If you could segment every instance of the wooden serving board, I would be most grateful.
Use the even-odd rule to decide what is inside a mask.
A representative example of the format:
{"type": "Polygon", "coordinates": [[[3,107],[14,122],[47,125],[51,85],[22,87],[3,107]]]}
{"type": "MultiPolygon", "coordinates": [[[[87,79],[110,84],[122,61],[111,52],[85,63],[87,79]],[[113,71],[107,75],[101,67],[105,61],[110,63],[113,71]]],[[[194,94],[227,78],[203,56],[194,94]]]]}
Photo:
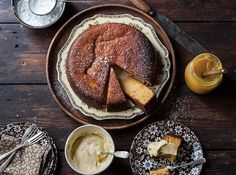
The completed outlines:
{"type": "Polygon", "coordinates": [[[85,116],[78,110],[73,107],[70,102],[64,90],[58,81],[56,68],[57,56],[58,53],[65,43],[70,34],[73,27],[77,25],[86,18],[91,17],[97,14],[106,14],[111,15],[126,14],[130,14],[134,16],[142,18],[146,22],[152,25],[163,44],[165,45],[168,50],[170,55],[169,57],[172,65],[170,71],[170,78],[161,93],[158,100],[159,101],[155,114],[162,105],[166,99],[170,92],[174,82],[176,71],[175,54],[170,40],[165,32],[158,22],[149,16],[142,12],[134,8],[127,6],[121,5],[107,4],[109,5],[96,6],[82,11],[74,16],[63,25],[56,34],[52,40],[48,50],[47,56],[46,69],[47,81],[51,92],[54,98],[62,110],[68,115],[77,121],[83,124],[94,124],[99,125],[107,129],[118,129],[127,128],[138,124],[142,122],[152,115],[141,115],[129,120],[116,119],[104,120],[96,120],[90,117],[85,116]]]}

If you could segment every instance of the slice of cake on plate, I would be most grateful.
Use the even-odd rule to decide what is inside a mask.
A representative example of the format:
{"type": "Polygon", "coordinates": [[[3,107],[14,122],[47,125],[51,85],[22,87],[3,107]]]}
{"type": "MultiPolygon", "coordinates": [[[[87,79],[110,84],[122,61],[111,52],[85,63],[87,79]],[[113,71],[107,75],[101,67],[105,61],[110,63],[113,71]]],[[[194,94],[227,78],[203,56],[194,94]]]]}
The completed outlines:
{"type": "Polygon", "coordinates": [[[167,157],[169,161],[174,162],[176,159],[178,152],[179,149],[182,143],[182,138],[178,136],[171,134],[165,134],[161,141],[157,142],[152,142],[148,145],[147,150],[150,156],[153,157],[167,157]]]}
{"type": "Polygon", "coordinates": [[[160,154],[165,156],[172,162],[174,162],[176,159],[178,152],[178,151],[180,147],[182,142],[182,138],[178,136],[171,134],[166,134],[163,138],[163,140],[167,141],[168,144],[164,146],[160,149],[160,154]]]}
{"type": "Polygon", "coordinates": [[[130,76],[125,77],[127,78],[121,79],[121,85],[124,92],[129,98],[135,104],[143,111],[146,113],[149,113],[154,110],[155,107],[157,103],[157,100],[155,94],[153,90],[136,79],[130,76]]]}
{"type": "Polygon", "coordinates": [[[167,168],[162,168],[162,169],[150,171],[150,175],[170,175],[170,170],[167,168]]]}

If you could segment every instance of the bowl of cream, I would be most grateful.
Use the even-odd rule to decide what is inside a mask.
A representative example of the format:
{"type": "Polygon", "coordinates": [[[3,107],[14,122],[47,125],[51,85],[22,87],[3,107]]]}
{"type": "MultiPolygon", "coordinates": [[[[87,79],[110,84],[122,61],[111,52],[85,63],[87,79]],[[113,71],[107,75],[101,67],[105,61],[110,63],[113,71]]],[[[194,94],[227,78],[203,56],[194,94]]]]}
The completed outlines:
{"type": "Polygon", "coordinates": [[[102,154],[98,154],[98,152],[114,152],[115,148],[113,140],[109,133],[104,129],[102,127],[94,125],[84,125],[79,127],[72,132],[69,136],[66,142],[65,147],[65,155],[67,162],[73,170],[80,174],[87,175],[91,175],[98,174],[102,172],[107,169],[112,162],[114,157],[112,155],[102,154]]]}

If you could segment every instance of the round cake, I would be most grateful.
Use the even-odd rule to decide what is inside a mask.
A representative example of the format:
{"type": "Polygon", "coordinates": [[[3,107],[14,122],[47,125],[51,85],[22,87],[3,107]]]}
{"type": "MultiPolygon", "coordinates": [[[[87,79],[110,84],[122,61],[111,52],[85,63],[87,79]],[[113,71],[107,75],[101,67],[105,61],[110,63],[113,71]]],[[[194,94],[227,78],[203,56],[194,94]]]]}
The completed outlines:
{"type": "Polygon", "coordinates": [[[107,100],[107,95],[115,93],[108,92],[110,88],[114,91],[114,87],[120,88],[114,75],[110,77],[112,67],[118,67],[137,79],[150,85],[154,84],[156,77],[156,62],[155,53],[151,43],[142,32],[131,26],[118,23],[106,23],[104,24],[92,26],[77,37],[72,44],[69,51],[66,64],[67,76],[73,90],[83,102],[93,107],[102,108],[108,105],[108,101],[117,102],[117,109],[121,106],[126,106],[121,104],[127,101],[123,99],[124,95],[120,89],[115,91],[121,94],[111,95],[109,96],[109,100],[107,100]],[[118,98],[122,100],[122,102],[116,99],[110,99],[112,98],[118,98]],[[108,87],[108,84],[114,85],[111,88],[108,87]]]}

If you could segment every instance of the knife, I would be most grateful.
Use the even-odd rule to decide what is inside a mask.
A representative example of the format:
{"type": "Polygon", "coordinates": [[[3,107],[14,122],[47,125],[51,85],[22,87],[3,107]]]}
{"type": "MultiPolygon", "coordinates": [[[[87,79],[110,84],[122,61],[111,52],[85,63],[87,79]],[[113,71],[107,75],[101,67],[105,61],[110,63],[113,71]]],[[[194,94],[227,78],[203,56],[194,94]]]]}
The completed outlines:
{"type": "Polygon", "coordinates": [[[205,48],[197,41],[184,31],[178,26],[174,23],[166,16],[162,14],[158,13],[156,13],[153,9],[152,10],[148,4],[147,4],[142,0],[130,0],[137,8],[143,11],[153,17],[160,22],[162,26],[171,38],[178,42],[178,43],[186,49],[195,56],[201,53],[206,53],[210,52],[205,48]]]}
{"type": "MultiPolygon", "coordinates": [[[[160,22],[162,26],[171,38],[173,39],[186,49],[195,56],[196,56],[202,53],[209,53],[209,50],[208,50],[192,37],[188,34],[182,29],[177,25],[171,21],[168,17],[162,14],[158,13],[156,13],[153,9],[152,10],[148,4],[147,4],[142,0],[131,0],[129,1],[137,7],[137,8],[153,17],[160,22]]],[[[236,82],[236,69],[233,65],[233,67],[225,69],[227,73],[228,74],[226,74],[228,78],[236,82]]]]}

